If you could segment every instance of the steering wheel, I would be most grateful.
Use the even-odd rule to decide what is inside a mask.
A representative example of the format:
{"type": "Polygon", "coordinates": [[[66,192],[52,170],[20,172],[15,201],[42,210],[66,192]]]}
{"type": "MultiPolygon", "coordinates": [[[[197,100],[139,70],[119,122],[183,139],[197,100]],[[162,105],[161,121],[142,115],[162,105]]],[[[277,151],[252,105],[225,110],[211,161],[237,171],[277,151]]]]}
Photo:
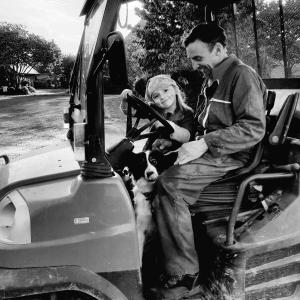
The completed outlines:
{"type": "Polygon", "coordinates": [[[168,136],[175,131],[173,128],[164,117],[153,108],[143,101],[137,97],[133,95],[128,94],[127,97],[128,104],[127,115],[127,124],[126,137],[134,141],[146,138],[157,135],[158,137],[162,133],[168,136]],[[158,121],[162,123],[163,127],[155,130],[151,130],[151,132],[144,134],[142,134],[144,131],[154,124],[155,121],[158,121]],[[136,114],[133,116],[137,118],[133,127],[132,124],[132,112],[131,108],[134,108],[136,110],[136,114]],[[140,119],[148,119],[149,121],[144,125],[139,128],[138,127],[140,119]]]}

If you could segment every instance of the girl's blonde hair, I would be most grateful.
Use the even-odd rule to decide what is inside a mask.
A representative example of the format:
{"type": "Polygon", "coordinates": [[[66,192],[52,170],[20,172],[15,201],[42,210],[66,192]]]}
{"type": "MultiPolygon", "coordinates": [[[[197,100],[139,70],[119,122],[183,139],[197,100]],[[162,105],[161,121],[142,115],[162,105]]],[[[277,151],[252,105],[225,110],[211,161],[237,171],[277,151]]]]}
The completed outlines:
{"type": "Polygon", "coordinates": [[[190,108],[185,104],[185,95],[180,89],[176,82],[172,79],[170,75],[166,74],[161,74],[150,78],[147,83],[146,87],[145,96],[145,100],[148,102],[152,102],[153,104],[152,96],[153,92],[159,88],[161,86],[166,84],[171,85],[174,89],[176,94],[176,98],[178,102],[179,105],[186,108],[190,108]]]}

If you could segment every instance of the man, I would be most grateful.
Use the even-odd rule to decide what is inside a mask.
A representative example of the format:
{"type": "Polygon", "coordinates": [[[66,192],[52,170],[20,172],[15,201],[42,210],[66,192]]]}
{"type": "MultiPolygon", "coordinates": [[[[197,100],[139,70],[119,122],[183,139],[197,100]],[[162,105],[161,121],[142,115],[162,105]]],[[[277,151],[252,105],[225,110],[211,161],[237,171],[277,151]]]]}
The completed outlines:
{"type": "Polygon", "coordinates": [[[263,139],[265,132],[265,117],[264,100],[266,96],[266,89],[261,79],[252,68],[246,65],[234,56],[227,54],[225,33],[222,28],[214,24],[200,24],[194,28],[184,42],[187,55],[191,60],[193,68],[201,70],[214,89],[210,99],[206,99],[202,104],[197,105],[195,116],[198,131],[196,140],[184,144],[179,148],[177,161],[174,166],[162,174],[157,183],[157,195],[154,201],[155,209],[154,213],[157,221],[159,235],[165,260],[165,288],[161,289],[162,299],[179,299],[197,292],[197,280],[199,272],[199,264],[197,254],[195,249],[193,232],[189,207],[198,200],[202,190],[212,182],[222,177],[229,171],[244,166],[248,161],[254,146],[263,139]]]}

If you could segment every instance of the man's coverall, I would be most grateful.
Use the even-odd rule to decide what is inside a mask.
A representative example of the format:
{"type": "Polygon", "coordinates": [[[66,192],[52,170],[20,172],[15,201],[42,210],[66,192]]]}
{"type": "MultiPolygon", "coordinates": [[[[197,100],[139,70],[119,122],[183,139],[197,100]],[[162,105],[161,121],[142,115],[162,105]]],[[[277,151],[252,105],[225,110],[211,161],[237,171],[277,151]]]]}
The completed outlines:
{"type": "MultiPolygon", "coordinates": [[[[208,185],[225,175],[229,171],[244,166],[248,161],[254,146],[263,139],[265,132],[265,109],[266,89],[261,79],[252,68],[244,64],[234,56],[230,55],[212,70],[213,81],[217,81],[218,85],[211,99],[207,99],[202,105],[203,111],[197,111],[195,116],[198,123],[198,128],[208,147],[208,151],[201,157],[186,164],[173,166],[162,174],[157,183],[157,194],[154,200],[154,213],[158,227],[158,232],[162,247],[165,260],[165,270],[168,275],[196,274],[199,270],[198,256],[195,249],[193,232],[189,207],[197,202],[202,190],[208,185]]],[[[202,204],[198,202],[197,206],[202,204]]]]}

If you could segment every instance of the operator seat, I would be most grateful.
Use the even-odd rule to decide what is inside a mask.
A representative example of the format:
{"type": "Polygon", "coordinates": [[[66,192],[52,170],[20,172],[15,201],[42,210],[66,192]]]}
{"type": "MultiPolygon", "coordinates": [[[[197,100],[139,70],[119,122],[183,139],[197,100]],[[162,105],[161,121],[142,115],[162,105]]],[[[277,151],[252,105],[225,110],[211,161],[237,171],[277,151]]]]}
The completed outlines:
{"type": "MultiPolygon", "coordinates": [[[[259,192],[255,191],[251,196],[251,185],[256,179],[263,180],[271,180],[287,178],[294,176],[293,167],[285,169],[291,171],[279,172],[273,169],[270,171],[270,162],[265,161],[264,157],[265,149],[270,146],[277,147],[284,144],[287,140],[287,133],[296,108],[299,97],[299,93],[289,95],[285,101],[278,115],[275,126],[271,128],[271,121],[270,113],[275,101],[275,92],[269,90],[267,99],[266,108],[267,129],[264,139],[256,145],[252,158],[246,166],[232,171],[228,173],[222,178],[212,183],[203,190],[198,201],[190,209],[193,217],[198,217],[203,224],[208,223],[219,222],[221,218],[228,220],[228,228],[227,232],[231,232],[227,238],[227,244],[233,243],[233,233],[240,210],[244,212],[254,210],[261,206],[259,201],[246,201],[246,196],[249,198],[257,197],[259,192]]],[[[298,171],[296,166],[295,171],[298,171]]]]}

